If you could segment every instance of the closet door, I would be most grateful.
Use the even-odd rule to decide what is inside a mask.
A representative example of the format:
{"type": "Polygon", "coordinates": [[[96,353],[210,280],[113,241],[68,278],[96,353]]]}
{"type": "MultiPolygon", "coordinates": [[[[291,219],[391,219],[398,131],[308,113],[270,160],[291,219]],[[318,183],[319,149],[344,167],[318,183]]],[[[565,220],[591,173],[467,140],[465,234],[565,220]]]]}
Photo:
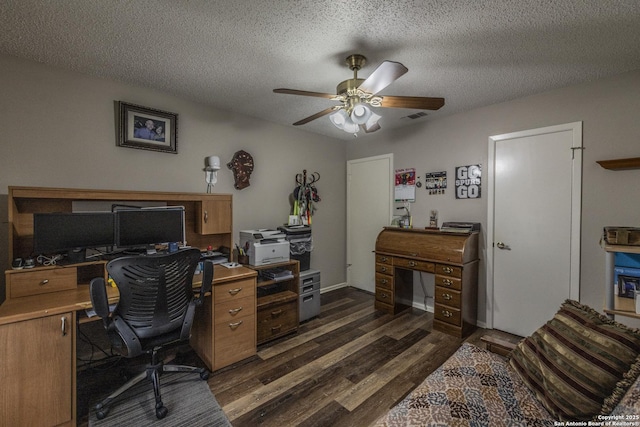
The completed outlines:
{"type": "Polygon", "coordinates": [[[528,335],[551,318],[566,298],[579,299],[581,160],[581,122],[491,137],[489,143],[489,196],[487,269],[488,309],[487,319],[493,319],[493,328],[524,336],[528,335]]]}

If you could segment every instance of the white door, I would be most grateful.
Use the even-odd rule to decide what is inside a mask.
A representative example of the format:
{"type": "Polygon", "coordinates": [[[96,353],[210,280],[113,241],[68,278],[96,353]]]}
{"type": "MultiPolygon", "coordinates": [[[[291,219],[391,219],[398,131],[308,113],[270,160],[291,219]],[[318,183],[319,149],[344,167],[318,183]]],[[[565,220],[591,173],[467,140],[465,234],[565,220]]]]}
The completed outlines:
{"type": "Polygon", "coordinates": [[[373,253],[377,236],[384,226],[389,225],[392,217],[393,177],[393,154],[385,155],[347,161],[347,285],[375,293],[375,279],[374,275],[375,261],[373,253]]]}
{"type": "Polygon", "coordinates": [[[580,221],[582,123],[579,122],[489,137],[489,182],[487,234],[488,238],[487,261],[487,323],[495,328],[522,336],[528,336],[553,316],[566,298],[579,299],[580,221]]]}

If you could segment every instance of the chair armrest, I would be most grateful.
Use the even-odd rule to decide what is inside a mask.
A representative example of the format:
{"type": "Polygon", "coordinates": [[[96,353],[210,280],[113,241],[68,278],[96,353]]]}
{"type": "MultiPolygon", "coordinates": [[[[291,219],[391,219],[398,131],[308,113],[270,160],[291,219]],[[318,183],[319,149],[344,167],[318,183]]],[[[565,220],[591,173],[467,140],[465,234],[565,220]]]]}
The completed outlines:
{"type": "Polygon", "coordinates": [[[105,281],[103,277],[99,277],[91,280],[90,285],[90,296],[93,308],[98,316],[102,318],[106,328],[108,324],[107,320],[109,317],[109,306],[107,293],[105,285],[105,281]]]}
{"type": "Polygon", "coordinates": [[[199,296],[197,300],[197,305],[199,306],[203,304],[204,298],[207,293],[211,292],[213,280],[214,272],[214,263],[210,260],[205,260],[203,263],[203,271],[202,282],[199,296]]]}

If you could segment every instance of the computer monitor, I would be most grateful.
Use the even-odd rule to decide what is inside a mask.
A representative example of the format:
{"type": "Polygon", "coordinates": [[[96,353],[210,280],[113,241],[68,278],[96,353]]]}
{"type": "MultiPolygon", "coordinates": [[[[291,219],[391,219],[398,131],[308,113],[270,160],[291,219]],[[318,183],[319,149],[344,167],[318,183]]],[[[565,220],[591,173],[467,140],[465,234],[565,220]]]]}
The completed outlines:
{"type": "Polygon", "coordinates": [[[116,210],[115,215],[116,220],[115,231],[116,247],[121,248],[146,248],[158,244],[165,244],[175,242],[186,243],[185,232],[184,207],[175,207],[158,207],[116,210]]]}
{"type": "Polygon", "coordinates": [[[114,214],[110,212],[61,212],[57,213],[34,213],[34,254],[62,254],[89,248],[99,248],[113,246],[115,242],[114,235],[114,214]]]}

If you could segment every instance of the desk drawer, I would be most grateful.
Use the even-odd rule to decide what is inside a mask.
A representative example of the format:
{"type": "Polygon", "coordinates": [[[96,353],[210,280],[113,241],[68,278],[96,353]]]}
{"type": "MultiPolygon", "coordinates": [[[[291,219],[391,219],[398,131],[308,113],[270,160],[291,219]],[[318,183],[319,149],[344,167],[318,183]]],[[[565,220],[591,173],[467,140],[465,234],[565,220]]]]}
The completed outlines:
{"type": "Polygon", "coordinates": [[[389,264],[384,264],[376,263],[375,267],[375,271],[378,273],[384,273],[382,274],[392,275],[393,273],[393,267],[389,264]]]}
{"type": "Polygon", "coordinates": [[[439,286],[435,286],[435,304],[441,304],[446,305],[453,308],[461,308],[461,292],[439,286]]]}
{"type": "Polygon", "coordinates": [[[214,323],[226,322],[233,322],[237,319],[249,315],[255,315],[256,309],[256,302],[254,297],[250,295],[239,299],[234,299],[215,304],[214,313],[215,318],[214,323]]]}
{"type": "Polygon", "coordinates": [[[375,294],[376,300],[377,300],[386,304],[393,305],[394,303],[394,299],[393,290],[386,289],[376,286],[375,294]]]}
{"type": "Polygon", "coordinates": [[[396,267],[422,271],[433,273],[435,268],[435,264],[430,262],[418,261],[411,259],[406,258],[394,257],[394,266],[396,267]]]}
{"type": "Polygon", "coordinates": [[[214,303],[217,304],[232,300],[238,300],[248,296],[255,296],[256,292],[255,286],[255,282],[252,278],[247,280],[237,281],[230,283],[219,285],[214,285],[213,291],[214,299],[214,303]]]}
{"type": "Polygon", "coordinates": [[[376,255],[376,263],[378,263],[392,265],[393,259],[393,257],[385,255],[376,255]]]}
{"type": "Polygon", "coordinates": [[[272,305],[258,312],[258,335],[257,337],[258,343],[277,337],[296,330],[298,325],[298,311],[297,300],[294,301],[272,305]]]}
{"type": "Polygon", "coordinates": [[[455,278],[448,276],[444,276],[437,274],[435,276],[435,285],[457,290],[462,290],[462,283],[461,279],[455,278]]]}
{"type": "Polygon", "coordinates": [[[393,289],[393,276],[383,275],[385,274],[376,273],[375,276],[375,281],[376,287],[378,287],[386,289],[392,291],[393,289]]]}
{"type": "Polygon", "coordinates": [[[77,272],[76,268],[70,267],[68,268],[45,269],[43,270],[37,269],[16,274],[7,275],[9,279],[7,284],[8,288],[7,294],[9,298],[16,298],[66,290],[77,289],[77,272]]]}
{"type": "Polygon", "coordinates": [[[444,264],[436,264],[435,271],[436,274],[444,275],[458,278],[462,278],[462,269],[463,268],[444,264]]]}
{"type": "Polygon", "coordinates": [[[219,369],[256,354],[256,318],[254,313],[241,316],[229,321],[216,322],[214,329],[214,344],[215,350],[214,361],[215,369],[219,369]]]}
{"type": "Polygon", "coordinates": [[[461,311],[452,307],[439,304],[436,303],[434,309],[434,318],[442,322],[457,326],[462,326],[462,320],[461,311]]]}

